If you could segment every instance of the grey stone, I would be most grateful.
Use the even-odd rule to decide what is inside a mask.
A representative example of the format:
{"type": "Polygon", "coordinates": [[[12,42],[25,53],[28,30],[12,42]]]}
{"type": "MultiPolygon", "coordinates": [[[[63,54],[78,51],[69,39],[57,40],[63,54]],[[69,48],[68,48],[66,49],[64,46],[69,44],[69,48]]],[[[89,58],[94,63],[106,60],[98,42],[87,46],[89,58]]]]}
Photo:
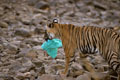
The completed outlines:
{"type": "Polygon", "coordinates": [[[0,21],[0,27],[3,28],[8,28],[8,24],[6,22],[2,21],[0,21]]]}
{"type": "Polygon", "coordinates": [[[34,33],[39,34],[44,34],[45,32],[46,31],[41,28],[35,28],[34,33]]]}
{"type": "Polygon", "coordinates": [[[6,52],[10,54],[16,54],[18,50],[18,47],[16,45],[12,44],[8,44],[4,47],[6,47],[6,52]]]}
{"type": "Polygon", "coordinates": [[[54,76],[50,74],[45,74],[41,76],[40,79],[41,80],[56,80],[54,76]]]}
{"type": "Polygon", "coordinates": [[[35,6],[35,7],[39,9],[44,9],[42,10],[49,8],[49,5],[45,2],[43,1],[38,2],[35,6]]]}
{"type": "Polygon", "coordinates": [[[78,80],[91,80],[91,76],[87,74],[84,74],[79,76],[75,79],[78,80]]]}
{"type": "Polygon", "coordinates": [[[20,29],[16,29],[14,35],[16,35],[24,37],[31,37],[31,33],[28,29],[22,28],[18,28],[20,29]]]}

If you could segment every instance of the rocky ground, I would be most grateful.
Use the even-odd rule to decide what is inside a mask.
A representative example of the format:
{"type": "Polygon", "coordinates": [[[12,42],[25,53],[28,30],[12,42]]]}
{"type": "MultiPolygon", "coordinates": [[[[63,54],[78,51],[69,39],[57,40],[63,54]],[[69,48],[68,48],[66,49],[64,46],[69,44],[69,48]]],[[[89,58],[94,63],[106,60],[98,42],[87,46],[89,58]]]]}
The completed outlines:
{"type": "Polygon", "coordinates": [[[62,48],[59,49],[57,58],[53,59],[45,54],[45,52],[41,49],[41,45],[44,41],[43,36],[44,38],[44,26],[48,23],[46,22],[54,18],[58,18],[60,21],[60,23],[70,23],[81,26],[82,25],[92,25],[100,27],[110,27],[119,26],[120,24],[120,1],[118,0],[0,0],[0,80],[116,80],[116,75],[112,73],[111,72],[106,62],[98,54],[90,55],[85,59],[79,59],[78,53],[76,53],[76,62],[73,62],[73,63],[69,69],[69,72],[68,77],[63,76],[59,75],[60,71],[64,70],[64,52],[62,48]]]}

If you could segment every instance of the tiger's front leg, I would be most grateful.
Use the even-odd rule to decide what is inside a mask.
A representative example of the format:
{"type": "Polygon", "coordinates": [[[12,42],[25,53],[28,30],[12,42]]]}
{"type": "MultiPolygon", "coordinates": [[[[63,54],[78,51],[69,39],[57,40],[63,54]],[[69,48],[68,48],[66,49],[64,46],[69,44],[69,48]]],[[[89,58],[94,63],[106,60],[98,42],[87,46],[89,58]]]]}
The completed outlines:
{"type": "MultiPolygon", "coordinates": [[[[65,67],[64,72],[61,73],[66,75],[68,71],[70,58],[71,57],[67,56],[65,58],[65,67]]],[[[66,52],[66,54],[67,54],[67,53],[66,52]]]]}
{"type": "Polygon", "coordinates": [[[70,48],[65,49],[67,48],[64,48],[65,56],[65,68],[64,72],[61,73],[67,75],[68,70],[71,57],[73,57],[74,53],[74,48],[68,47],[70,48]]]}

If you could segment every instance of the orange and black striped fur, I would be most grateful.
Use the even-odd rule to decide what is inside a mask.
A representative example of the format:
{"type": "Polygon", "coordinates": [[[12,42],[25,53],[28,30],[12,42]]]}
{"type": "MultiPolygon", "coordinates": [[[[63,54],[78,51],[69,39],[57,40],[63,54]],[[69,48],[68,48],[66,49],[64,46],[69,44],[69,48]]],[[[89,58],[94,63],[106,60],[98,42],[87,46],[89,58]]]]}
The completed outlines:
{"type": "Polygon", "coordinates": [[[62,41],[63,46],[65,54],[65,61],[66,59],[65,69],[63,73],[65,74],[67,73],[70,60],[70,58],[74,56],[74,53],[77,49],[80,53],[84,54],[89,53],[96,53],[96,52],[100,53],[103,58],[107,61],[110,66],[114,70],[118,73],[119,76],[120,74],[120,63],[118,57],[119,59],[120,51],[120,35],[116,32],[114,30],[105,28],[88,26],[81,27],[77,27],[71,24],[59,24],[56,19],[52,22],[53,23],[48,24],[46,31],[47,31],[47,36],[48,34],[49,39],[52,39],[56,37],[60,38],[62,41]]]}

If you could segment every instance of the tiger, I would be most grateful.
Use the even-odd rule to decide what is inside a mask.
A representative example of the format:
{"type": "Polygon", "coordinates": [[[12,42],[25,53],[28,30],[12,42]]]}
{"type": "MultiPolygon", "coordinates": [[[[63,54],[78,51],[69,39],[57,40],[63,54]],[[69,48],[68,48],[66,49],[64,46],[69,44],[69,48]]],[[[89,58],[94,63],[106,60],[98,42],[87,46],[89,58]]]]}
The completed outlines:
{"type": "Polygon", "coordinates": [[[70,60],[75,54],[76,49],[80,54],[93,53],[94,53],[98,52],[108,63],[111,68],[116,72],[117,72],[118,76],[118,80],[120,80],[120,64],[119,60],[120,50],[120,35],[118,33],[111,29],[102,27],[88,26],[76,26],[72,24],[60,24],[57,19],[53,19],[53,22],[47,24],[46,29],[46,33],[48,37],[48,39],[58,38],[61,39],[63,47],[65,54],[65,68],[62,74],[66,74],[68,71],[70,60]]]}

